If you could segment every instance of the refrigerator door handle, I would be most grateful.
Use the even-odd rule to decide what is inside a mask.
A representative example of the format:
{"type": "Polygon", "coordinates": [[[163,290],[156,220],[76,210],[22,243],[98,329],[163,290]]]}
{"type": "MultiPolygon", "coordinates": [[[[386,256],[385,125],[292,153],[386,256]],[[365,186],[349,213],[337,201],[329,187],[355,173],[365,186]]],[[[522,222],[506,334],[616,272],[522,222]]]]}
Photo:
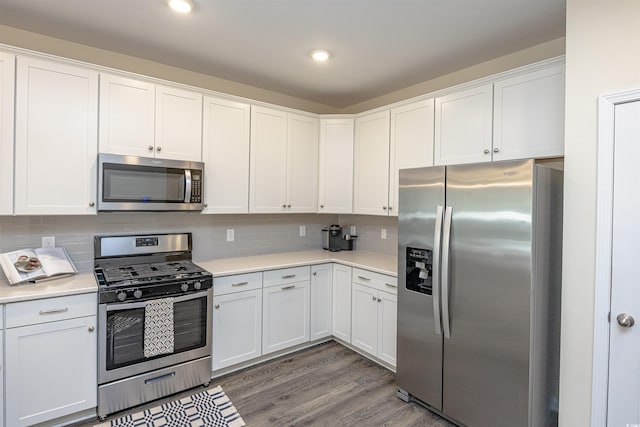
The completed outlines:
{"type": "Polygon", "coordinates": [[[436,213],[435,224],[433,252],[432,277],[432,294],[435,329],[436,334],[440,335],[442,331],[440,308],[440,264],[441,244],[443,213],[443,206],[438,204],[436,213]]]}
{"type": "Polygon", "coordinates": [[[450,329],[449,304],[449,262],[450,240],[452,213],[452,206],[447,206],[445,210],[444,219],[444,226],[442,246],[442,267],[441,272],[442,294],[442,319],[444,336],[449,339],[451,338],[450,329]]]}

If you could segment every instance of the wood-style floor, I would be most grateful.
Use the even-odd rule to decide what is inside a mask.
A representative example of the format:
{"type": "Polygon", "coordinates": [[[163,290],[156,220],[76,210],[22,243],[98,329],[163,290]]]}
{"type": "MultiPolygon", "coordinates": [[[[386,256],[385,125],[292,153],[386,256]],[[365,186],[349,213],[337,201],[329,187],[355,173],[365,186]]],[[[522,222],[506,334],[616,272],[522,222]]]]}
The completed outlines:
{"type": "MultiPolygon", "coordinates": [[[[434,426],[450,427],[454,425],[414,403],[407,404],[396,397],[395,374],[336,342],[331,341],[212,380],[211,386],[220,385],[229,397],[248,426],[434,426]]],[[[137,408],[130,412],[136,412],[196,392],[200,388],[137,408]]],[[[79,427],[89,427],[95,423],[83,423],[79,427]]],[[[124,415],[120,413],[111,418],[124,415]]]]}

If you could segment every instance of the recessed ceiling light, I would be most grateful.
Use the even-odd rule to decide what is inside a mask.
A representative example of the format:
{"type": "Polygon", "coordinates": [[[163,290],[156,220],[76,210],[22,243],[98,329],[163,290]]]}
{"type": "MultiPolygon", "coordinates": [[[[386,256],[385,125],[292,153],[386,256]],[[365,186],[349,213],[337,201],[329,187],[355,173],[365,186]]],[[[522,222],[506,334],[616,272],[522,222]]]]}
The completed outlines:
{"type": "Polygon", "coordinates": [[[166,0],[168,5],[175,11],[181,13],[187,13],[191,12],[194,7],[194,4],[192,0],[166,0]]]}
{"type": "Polygon", "coordinates": [[[330,57],[330,53],[326,50],[322,49],[316,49],[311,52],[311,56],[315,61],[319,62],[323,62],[327,61],[330,57]]]}

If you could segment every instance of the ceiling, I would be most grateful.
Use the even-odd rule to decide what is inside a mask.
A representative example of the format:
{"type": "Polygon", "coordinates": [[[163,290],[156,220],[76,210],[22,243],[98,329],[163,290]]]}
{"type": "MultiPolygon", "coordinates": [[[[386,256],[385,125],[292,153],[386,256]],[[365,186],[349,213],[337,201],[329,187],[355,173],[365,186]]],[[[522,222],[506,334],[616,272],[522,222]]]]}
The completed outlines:
{"type": "Polygon", "coordinates": [[[190,15],[177,15],[160,0],[0,0],[0,24],[146,59],[250,85],[338,108],[342,108],[479,63],[561,37],[565,36],[565,0],[194,0],[197,6],[190,15]],[[308,56],[314,48],[326,48],[334,55],[326,64],[315,64],[308,56]]]}

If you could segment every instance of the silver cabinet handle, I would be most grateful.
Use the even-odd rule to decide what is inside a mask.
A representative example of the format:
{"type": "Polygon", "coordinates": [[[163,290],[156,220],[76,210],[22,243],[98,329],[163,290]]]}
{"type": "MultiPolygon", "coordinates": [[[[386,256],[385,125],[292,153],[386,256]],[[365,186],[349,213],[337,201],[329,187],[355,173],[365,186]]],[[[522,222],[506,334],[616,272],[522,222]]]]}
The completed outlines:
{"type": "Polygon", "coordinates": [[[286,290],[295,288],[295,285],[290,285],[282,287],[281,288],[282,290],[286,290]]]}
{"type": "Polygon", "coordinates": [[[215,309],[219,309],[220,307],[220,305],[219,304],[215,304],[215,309]]]}
{"type": "Polygon", "coordinates": [[[442,333],[442,329],[440,311],[440,269],[441,239],[443,215],[443,206],[438,204],[436,212],[436,219],[435,223],[433,251],[432,286],[433,306],[435,329],[436,334],[441,335],[442,333]]]}
{"type": "Polygon", "coordinates": [[[41,315],[55,314],[58,313],[66,312],[68,311],[68,307],[64,307],[66,308],[51,309],[49,310],[40,310],[39,313],[41,315]]]}
{"type": "Polygon", "coordinates": [[[394,288],[397,288],[397,284],[385,283],[386,286],[394,288]]]}
{"type": "Polygon", "coordinates": [[[372,300],[375,301],[376,301],[376,297],[374,296],[372,296],[372,300]]]}
{"type": "Polygon", "coordinates": [[[498,153],[499,151],[499,147],[498,149],[497,147],[493,149],[494,154],[495,153],[498,153]]]}
{"type": "Polygon", "coordinates": [[[291,208],[291,204],[289,204],[288,203],[287,208],[291,208]]]}
{"type": "Polygon", "coordinates": [[[154,147],[151,145],[149,145],[148,148],[149,151],[152,151],[154,147]]]}
{"type": "Polygon", "coordinates": [[[618,324],[622,327],[629,328],[633,326],[634,326],[635,322],[633,316],[627,313],[621,313],[616,317],[618,324]]]}
{"type": "Polygon", "coordinates": [[[248,285],[248,282],[246,281],[243,282],[233,283],[230,285],[233,287],[248,285]]]}
{"type": "Polygon", "coordinates": [[[323,206],[321,203],[320,208],[324,208],[324,204],[323,206]]]}
{"type": "Polygon", "coordinates": [[[372,279],[362,276],[358,275],[357,278],[358,278],[365,281],[369,281],[372,279]]]}
{"type": "Polygon", "coordinates": [[[313,276],[317,276],[317,272],[313,272],[313,276]]]}
{"type": "Polygon", "coordinates": [[[382,206],[383,210],[387,210],[387,206],[383,206],[383,208],[382,206]]]}
{"type": "Polygon", "coordinates": [[[383,300],[381,298],[377,298],[377,302],[381,302],[383,300]]]}
{"type": "Polygon", "coordinates": [[[484,154],[489,154],[490,152],[490,150],[489,149],[485,149],[484,152],[484,154]]]}
{"type": "Polygon", "coordinates": [[[282,208],[286,208],[286,204],[284,204],[283,203],[282,208]]]}
{"type": "Polygon", "coordinates": [[[95,330],[94,326],[89,326],[88,329],[89,332],[93,332],[95,330]]]}
{"type": "Polygon", "coordinates": [[[95,202],[91,201],[93,202],[89,202],[89,206],[91,207],[94,207],[95,206],[95,202]]]}
{"type": "Polygon", "coordinates": [[[450,329],[449,306],[449,261],[450,241],[452,214],[452,206],[447,206],[445,210],[443,242],[442,249],[442,271],[441,275],[442,279],[442,317],[444,333],[444,336],[449,339],[451,338],[450,329]]]}
{"type": "Polygon", "coordinates": [[[296,277],[296,274],[289,274],[291,275],[287,275],[280,277],[283,279],[288,279],[296,277]]]}
{"type": "Polygon", "coordinates": [[[390,211],[393,209],[392,206],[389,206],[388,209],[390,211]]]}
{"type": "Polygon", "coordinates": [[[161,152],[162,149],[159,145],[157,148],[156,146],[156,151],[159,152],[161,152]]]}

